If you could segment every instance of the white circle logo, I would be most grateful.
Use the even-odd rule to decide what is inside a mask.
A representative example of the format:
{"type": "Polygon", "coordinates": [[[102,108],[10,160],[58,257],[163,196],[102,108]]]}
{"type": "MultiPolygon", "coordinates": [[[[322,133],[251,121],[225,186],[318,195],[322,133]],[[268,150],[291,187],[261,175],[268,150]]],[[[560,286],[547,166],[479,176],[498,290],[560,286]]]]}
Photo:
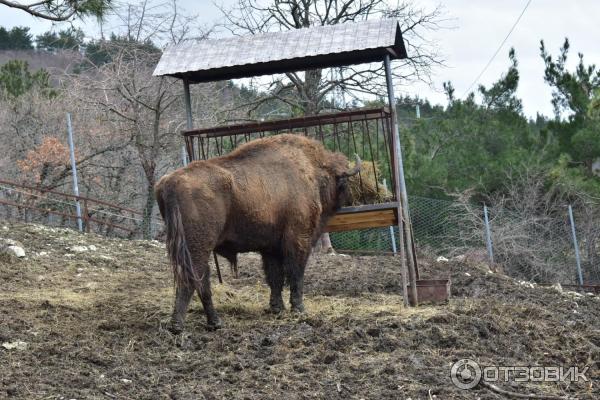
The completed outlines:
{"type": "Polygon", "coordinates": [[[457,387],[461,389],[471,389],[478,385],[482,376],[482,371],[479,365],[474,361],[470,359],[461,359],[454,363],[452,366],[450,375],[452,383],[457,387]]]}

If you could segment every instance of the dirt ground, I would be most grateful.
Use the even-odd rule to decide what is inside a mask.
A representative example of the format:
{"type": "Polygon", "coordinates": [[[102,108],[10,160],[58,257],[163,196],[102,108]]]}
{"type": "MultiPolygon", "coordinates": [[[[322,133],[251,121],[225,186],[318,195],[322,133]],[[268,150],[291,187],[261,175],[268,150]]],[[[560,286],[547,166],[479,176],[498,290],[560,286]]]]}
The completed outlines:
{"type": "Polygon", "coordinates": [[[164,328],[172,308],[173,284],[162,243],[154,242],[111,240],[92,235],[81,235],[73,231],[29,225],[0,224],[0,237],[18,240],[26,247],[26,260],[0,255],[0,343],[16,348],[0,347],[0,398],[47,399],[502,399],[506,396],[482,385],[470,390],[460,390],[450,382],[450,367],[457,359],[470,358],[482,365],[592,366],[587,373],[588,382],[566,383],[498,383],[500,388],[514,392],[584,399],[600,399],[600,299],[596,296],[529,286],[490,271],[484,266],[464,261],[430,262],[423,257],[422,277],[452,277],[452,297],[448,304],[407,309],[402,306],[398,258],[328,255],[311,258],[305,282],[306,314],[267,315],[268,294],[257,255],[241,256],[239,279],[233,279],[224,261],[222,265],[225,284],[213,283],[216,307],[225,326],[217,332],[207,332],[199,299],[194,299],[183,335],[174,336],[164,328]]]}

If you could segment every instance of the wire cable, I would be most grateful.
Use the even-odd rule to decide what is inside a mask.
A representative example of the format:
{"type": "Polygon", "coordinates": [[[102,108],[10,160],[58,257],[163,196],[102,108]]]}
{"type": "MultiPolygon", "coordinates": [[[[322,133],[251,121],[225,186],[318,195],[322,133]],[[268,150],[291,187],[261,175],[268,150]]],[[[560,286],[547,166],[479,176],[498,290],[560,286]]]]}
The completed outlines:
{"type": "Polygon", "coordinates": [[[504,45],[520,21],[522,17],[532,1],[533,0],[528,0],[526,4],[515,22],[506,36],[490,59],[486,65],[477,77],[471,84],[461,97],[462,99],[469,93],[472,88],[479,80],[483,75],[489,67],[504,45]]]}

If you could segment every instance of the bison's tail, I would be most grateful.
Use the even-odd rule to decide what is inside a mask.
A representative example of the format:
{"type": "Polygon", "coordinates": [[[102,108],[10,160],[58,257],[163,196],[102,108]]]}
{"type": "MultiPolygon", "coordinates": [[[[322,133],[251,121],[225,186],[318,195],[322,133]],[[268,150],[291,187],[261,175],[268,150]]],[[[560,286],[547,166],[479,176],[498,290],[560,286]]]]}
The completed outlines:
{"type": "Polygon", "coordinates": [[[193,286],[196,281],[196,273],[194,269],[190,252],[186,240],[180,211],[177,202],[173,202],[170,207],[166,208],[163,215],[166,226],[166,244],[174,275],[176,285],[193,286]]]}

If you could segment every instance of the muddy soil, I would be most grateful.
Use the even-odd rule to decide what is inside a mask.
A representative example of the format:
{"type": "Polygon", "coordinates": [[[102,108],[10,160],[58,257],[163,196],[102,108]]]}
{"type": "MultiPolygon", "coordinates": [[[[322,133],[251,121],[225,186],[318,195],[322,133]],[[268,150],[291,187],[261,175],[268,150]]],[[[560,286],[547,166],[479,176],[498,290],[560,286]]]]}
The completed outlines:
{"type": "Polygon", "coordinates": [[[600,299],[595,296],[532,286],[489,271],[486,266],[465,261],[433,262],[422,256],[422,277],[452,277],[452,297],[448,304],[404,309],[400,287],[399,259],[390,257],[327,255],[311,258],[305,282],[306,313],[275,316],[264,312],[269,300],[258,256],[251,254],[240,257],[240,279],[234,279],[222,259],[224,284],[213,281],[214,300],[225,326],[217,332],[207,332],[199,299],[195,299],[189,312],[185,331],[176,337],[164,328],[172,307],[173,283],[162,243],[111,239],[31,225],[7,225],[5,230],[0,223],[0,237],[16,239],[25,245],[26,260],[0,255],[0,343],[13,348],[0,347],[0,398],[31,399],[501,399],[508,397],[482,385],[466,391],[453,386],[450,379],[450,366],[459,359],[470,358],[482,365],[523,366],[591,366],[586,375],[589,381],[573,383],[501,382],[496,386],[513,392],[584,399],[600,399],[600,299]]]}

